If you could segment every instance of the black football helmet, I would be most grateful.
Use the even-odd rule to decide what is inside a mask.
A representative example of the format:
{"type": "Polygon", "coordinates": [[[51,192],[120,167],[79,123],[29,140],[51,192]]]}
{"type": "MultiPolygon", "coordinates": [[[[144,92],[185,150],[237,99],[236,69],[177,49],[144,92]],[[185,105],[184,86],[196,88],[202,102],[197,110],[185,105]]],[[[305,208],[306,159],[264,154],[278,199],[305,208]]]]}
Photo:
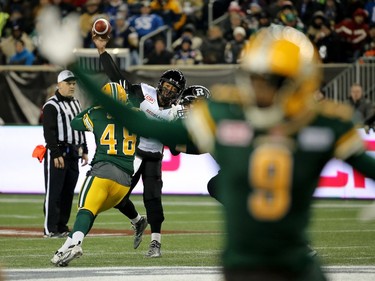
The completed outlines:
{"type": "Polygon", "coordinates": [[[186,84],[186,80],[182,72],[178,70],[174,69],[170,70],[168,70],[163,73],[158,83],[157,89],[157,93],[159,97],[159,102],[161,106],[171,106],[179,97],[182,92],[185,88],[186,84]],[[165,82],[166,82],[172,85],[177,88],[177,91],[175,92],[165,88],[163,86],[165,82]]]}
{"type": "Polygon", "coordinates": [[[210,91],[205,87],[200,85],[194,85],[187,87],[182,93],[176,104],[181,105],[181,109],[179,110],[178,110],[177,114],[179,118],[185,118],[190,107],[192,103],[198,100],[204,99],[208,99],[212,96],[211,95],[210,91]]]}

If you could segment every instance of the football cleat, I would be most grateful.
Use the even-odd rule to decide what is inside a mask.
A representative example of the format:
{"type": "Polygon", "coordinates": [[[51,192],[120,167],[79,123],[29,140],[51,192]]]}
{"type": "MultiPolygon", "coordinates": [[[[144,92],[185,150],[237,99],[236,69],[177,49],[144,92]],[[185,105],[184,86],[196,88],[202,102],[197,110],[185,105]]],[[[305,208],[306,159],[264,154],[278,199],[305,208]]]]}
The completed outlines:
{"type": "Polygon", "coordinates": [[[45,235],[42,237],[47,238],[60,238],[62,237],[61,234],[62,233],[56,232],[57,233],[51,232],[47,234],[43,234],[45,235]]]}
{"type": "Polygon", "coordinates": [[[71,245],[66,251],[62,253],[60,258],[55,264],[56,266],[61,267],[65,267],[74,259],[80,258],[83,254],[83,252],[82,248],[79,243],[78,245],[71,245]]]}
{"type": "Polygon", "coordinates": [[[317,256],[317,251],[313,249],[309,244],[308,247],[308,251],[309,249],[308,256],[313,257],[317,256]]]}
{"type": "Polygon", "coordinates": [[[69,235],[70,231],[63,231],[65,232],[60,233],[59,237],[61,238],[65,238],[69,235]]]}
{"type": "Polygon", "coordinates": [[[161,257],[161,243],[155,240],[151,241],[148,252],[147,253],[145,256],[150,258],[154,258],[161,257]]]}
{"type": "Polygon", "coordinates": [[[137,249],[142,241],[142,238],[144,231],[148,225],[147,218],[146,216],[142,216],[140,220],[135,224],[132,223],[132,227],[134,231],[134,249],[137,249]]]}
{"type": "Polygon", "coordinates": [[[50,261],[51,261],[51,263],[57,266],[57,264],[60,260],[63,254],[63,252],[60,252],[56,251],[54,255],[50,261]]]}

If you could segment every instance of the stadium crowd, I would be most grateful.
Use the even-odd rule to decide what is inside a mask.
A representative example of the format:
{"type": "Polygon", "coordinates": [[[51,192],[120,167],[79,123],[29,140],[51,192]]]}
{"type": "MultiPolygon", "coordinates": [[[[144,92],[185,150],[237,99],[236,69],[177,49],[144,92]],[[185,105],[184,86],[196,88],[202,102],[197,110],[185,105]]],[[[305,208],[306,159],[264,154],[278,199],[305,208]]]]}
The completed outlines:
{"type": "Polygon", "coordinates": [[[146,42],[144,64],[214,64],[237,63],[238,55],[246,39],[262,27],[268,26],[273,23],[293,27],[305,33],[317,47],[324,63],[350,63],[362,56],[375,56],[375,0],[293,0],[240,0],[236,1],[220,0],[213,1],[213,9],[209,11],[211,1],[197,0],[154,0],[146,1],[123,0],[0,0],[0,64],[12,64],[25,65],[50,63],[37,52],[40,41],[38,34],[38,17],[44,7],[53,6],[59,7],[62,19],[72,12],[78,13],[80,17],[80,27],[84,48],[94,48],[91,39],[91,25],[98,17],[106,17],[112,25],[112,38],[107,47],[130,48],[133,64],[138,64],[139,39],[165,24],[171,28],[173,36],[173,48],[167,49],[163,36],[156,36],[146,42]],[[212,25],[208,21],[211,14],[214,20],[225,14],[228,16],[212,25]]]}

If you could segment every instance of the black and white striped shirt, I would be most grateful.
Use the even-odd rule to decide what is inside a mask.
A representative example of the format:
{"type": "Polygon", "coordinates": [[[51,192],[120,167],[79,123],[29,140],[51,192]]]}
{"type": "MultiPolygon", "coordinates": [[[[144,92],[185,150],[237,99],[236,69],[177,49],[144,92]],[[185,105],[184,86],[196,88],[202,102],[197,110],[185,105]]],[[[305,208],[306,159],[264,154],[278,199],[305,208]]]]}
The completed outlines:
{"type": "Polygon", "coordinates": [[[70,98],[62,96],[58,91],[43,105],[43,117],[42,121],[43,125],[44,136],[47,148],[51,150],[51,155],[53,158],[61,156],[58,147],[60,145],[82,145],[83,151],[85,154],[87,150],[86,140],[84,132],[73,130],[70,125],[73,118],[81,112],[81,107],[79,101],[75,98],[70,98]]]}

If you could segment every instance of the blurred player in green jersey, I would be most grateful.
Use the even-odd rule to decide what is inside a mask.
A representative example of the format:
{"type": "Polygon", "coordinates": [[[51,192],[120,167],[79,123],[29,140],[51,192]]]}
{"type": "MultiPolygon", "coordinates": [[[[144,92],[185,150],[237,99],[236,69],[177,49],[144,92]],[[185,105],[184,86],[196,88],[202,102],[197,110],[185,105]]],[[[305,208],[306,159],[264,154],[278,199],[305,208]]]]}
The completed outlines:
{"type": "Polygon", "coordinates": [[[166,144],[185,143],[191,138],[200,150],[212,153],[221,168],[217,182],[219,195],[223,202],[225,218],[225,243],[222,262],[225,280],[230,281],[255,280],[290,281],[321,281],[326,280],[317,257],[312,257],[308,245],[307,229],[310,223],[313,195],[323,168],[333,157],[343,160],[371,179],[375,179],[375,159],[366,154],[364,144],[352,121],[352,111],[349,107],[329,102],[319,103],[314,102],[314,92],[320,87],[321,73],[319,57],[313,45],[304,34],[292,28],[274,25],[260,30],[250,38],[243,51],[237,85],[233,86],[218,85],[210,89],[212,96],[210,100],[196,103],[189,113],[188,118],[171,123],[148,120],[138,113],[116,102],[97,91],[93,91],[99,102],[126,126],[141,135],[156,137],[166,144]]]}
{"type": "MultiPolygon", "coordinates": [[[[91,228],[98,214],[118,205],[130,191],[131,180],[134,172],[133,164],[135,155],[135,149],[139,139],[135,134],[128,130],[119,123],[104,109],[100,106],[93,106],[83,111],[72,120],[71,125],[75,130],[92,132],[95,136],[96,150],[95,154],[91,163],[92,167],[87,176],[83,184],[79,195],[78,206],[78,211],[74,226],[67,239],[61,248],[56,251],[51,261],[55,266],[67,266],[70,261],[83,255],[82,246],[83,240],[91,228]]],[[[117,83],[107,83],[101,90],[112,99],[124,104],[127,102],[127,95],[123,87],[117,83]]],[[[147,225],[147,219],[136,212],[132,221],[134,225],[139,225],[142,234],[147,225]]],[[[137,240],[141,240],[140,236],[137,240]]]]}

